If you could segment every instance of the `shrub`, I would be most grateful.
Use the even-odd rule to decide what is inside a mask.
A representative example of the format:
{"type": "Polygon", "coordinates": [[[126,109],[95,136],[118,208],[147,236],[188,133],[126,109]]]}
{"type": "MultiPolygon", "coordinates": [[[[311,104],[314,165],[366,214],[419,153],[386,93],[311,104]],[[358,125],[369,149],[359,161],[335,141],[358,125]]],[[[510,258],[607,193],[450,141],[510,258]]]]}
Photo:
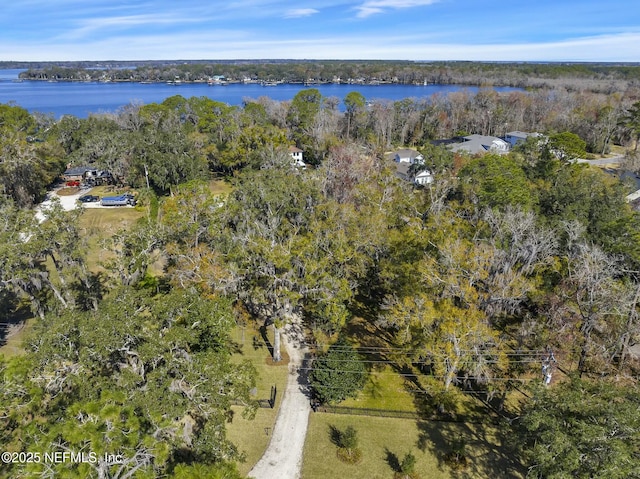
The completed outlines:
{"type": "Polygon", "coordinates": [[[333,429],[332,433],[335,439],[335,442],[338,447],[337,453],[337,457],[344,462],[351,464],[357,464],[362,458],[362,452],[358,447],[358,439],[357,432],[354,427],[348,426],[343,432],[336,429],[333,429]]]}
{"type": "Polygon", "coordinates": [[[366,366],[357,352],[346,340],[341,339],[330,347],[326,354],[315,361],[310,377],[310,382],[318,400],[324,403],[335,404],[349,397],[355,397],[364,386],[367,378],[367,371],[366,366]]]}

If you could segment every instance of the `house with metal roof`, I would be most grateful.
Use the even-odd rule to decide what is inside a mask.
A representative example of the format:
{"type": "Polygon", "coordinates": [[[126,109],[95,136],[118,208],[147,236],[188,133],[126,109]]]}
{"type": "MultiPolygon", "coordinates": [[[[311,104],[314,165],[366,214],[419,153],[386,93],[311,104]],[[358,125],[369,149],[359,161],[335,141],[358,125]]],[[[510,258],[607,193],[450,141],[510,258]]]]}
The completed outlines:
{"type": "Polygon", "coordinates": [[[509,152],[509,143],[498,137],[473,134],[461,138],[461,142],[448,144],[448,147],[455,152],[465,152],[471,154],[479,154],[491,152],[501,154],[505,154],[509,152]]]}

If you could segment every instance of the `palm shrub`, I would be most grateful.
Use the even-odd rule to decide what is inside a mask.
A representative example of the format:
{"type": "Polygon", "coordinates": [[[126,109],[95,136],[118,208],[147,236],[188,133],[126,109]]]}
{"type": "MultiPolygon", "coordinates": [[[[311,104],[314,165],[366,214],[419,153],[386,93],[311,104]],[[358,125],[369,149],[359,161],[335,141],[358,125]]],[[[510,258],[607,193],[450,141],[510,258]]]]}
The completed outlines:
{"type": "Polygon", "coordinates": [[[336,442],[338,447],[337,454],[338,458],[344,462],[352,464],[358,463],[362,458],[362,451],[358,448],[359,441],[356,429],[352,426],[348,426],[344,431],[336,431],[336,442]]]}
{"type": "Polygon", "coordinates": [[[416,463],[416,457],[409,451],[404,457],[397,465],[398,469],[394,475],[394,479],[418,479],[419,477],[415,471],[416,463]]]}

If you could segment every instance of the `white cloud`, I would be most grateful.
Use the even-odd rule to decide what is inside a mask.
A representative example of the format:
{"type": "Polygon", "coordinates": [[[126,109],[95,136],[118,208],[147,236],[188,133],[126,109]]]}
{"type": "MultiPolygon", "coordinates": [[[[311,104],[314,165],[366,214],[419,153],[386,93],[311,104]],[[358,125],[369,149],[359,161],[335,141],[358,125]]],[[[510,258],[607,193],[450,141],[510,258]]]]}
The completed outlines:
{"type": "Polygon", "coordinates": [[[79,39],[90,35],[99,30],[105,30],[124,29],[134,27],[141,27],[151,25],[173,25],[198,22],[198,18],[191,18],[181,17],[167,13],[165,14],[148,14],[121,16],[99,17],[77,20],[78,28],[72,29],[65,33],[62,38],[71,39],[79,39]]]}
{"type": "Polygon", "coordinates": [[[297,18],[310,16],[319,13],[319,10],[311,8],[301,8],[299,9],[292,9],[285,12],[285,18],[297,18]]]}
{"type": "Polygon", "coordinates": [[[338,32],[324,35],[290,38],[280,34],[260,35],[250,28],[242,30],[229,28],[182,32],[174,34],[135,35],[131,33],[114,37],[95,35],[83,41],[67,40],[59,43],[42,41],[36,37],[0,43],[0,60],[53,61],[90,59],[95,60],[198,59],[267,59],[282,58],[303,59],[428,60],[515,61],[581,61],[638,62],[638,54],[636,46],[640,44],[640,32],[582,37],[563,41],[514,43],[437,42],[435,36],[409,33],[382,37],[378,33],[338,32]]]}
{"type": "Polygon", "coordinates": [[[410,8],[429,5],[439,2],[436,0],[367,0],[356,8],[358,11],[357,17],[364,18],[375,14],[382,13],[387,10],[392,9],[397,9],[410,8]]]}

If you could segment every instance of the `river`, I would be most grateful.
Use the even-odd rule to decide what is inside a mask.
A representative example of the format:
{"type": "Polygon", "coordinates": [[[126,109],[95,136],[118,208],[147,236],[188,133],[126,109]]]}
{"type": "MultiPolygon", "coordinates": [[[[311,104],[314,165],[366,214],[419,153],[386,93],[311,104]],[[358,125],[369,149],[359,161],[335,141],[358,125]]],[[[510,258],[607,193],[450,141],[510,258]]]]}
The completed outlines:
{"type": "MultiPolygon", "coordinates": [[[[479,87],[451,85],[408,85],[386,84],[379,85],[329,84],[306,86],[299,84],[280,84],[276,86],[263,86],[259,84],[235,84],[209,86],[203,83],[183,83],[178,86],[164,83],[145,84],[129,82],[115,83],[79,82],[18,81],[20,70],[0,69],[0,103],[13,103],[26,109],[32,113],[39,112],[59,118],[64,115],[72,115],[84,119],[92,113],[114,112],[123,106],[133,102],[150,103],[159,103],[172,95],[180,95],[186,98],[194,96],[203,96],[232,105],[242,105],[245,99],[266,96],[278,101],[290,100],[301,90],[307,88],[317,88],[323,96],[343,99],[349,92],[358,91],[369,101],[376,100],[400,100],[406,98],[423,98],[438,94],[442,95],[461,90],[477,92],[479,87]]],[[[505,87],[495,87],[496,91],[510,91],[521,89],[505,87]]],[[[339,108],[344,109],[341,102],[339,108]]]]}

